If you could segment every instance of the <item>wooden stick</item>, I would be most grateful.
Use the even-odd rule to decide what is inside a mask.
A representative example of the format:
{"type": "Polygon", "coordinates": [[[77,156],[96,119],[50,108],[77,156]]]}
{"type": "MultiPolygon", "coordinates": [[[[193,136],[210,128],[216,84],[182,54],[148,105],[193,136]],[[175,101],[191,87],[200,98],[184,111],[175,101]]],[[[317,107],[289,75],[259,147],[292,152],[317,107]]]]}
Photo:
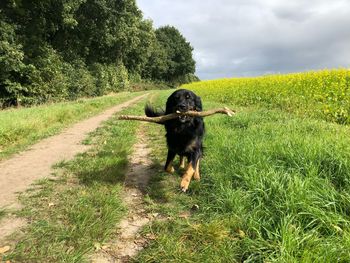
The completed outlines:
{"type": "Polygon", "coordinates": [[[205,111],[197,112],[199,111],[191,111],[183,112],[177,111],[176,113],[172,113],[170,114],[157,117],[136,116],[132,115],[121,115],[117,118],[120,120],[134,120],[150,122],[155,123],[163,123],[169,120],[174,119],[180,116],[202,117],[213,115],[218,113],[225,114],[231,117],[235,112],[226,107],[225,108],[213,109],[205,111]]]}

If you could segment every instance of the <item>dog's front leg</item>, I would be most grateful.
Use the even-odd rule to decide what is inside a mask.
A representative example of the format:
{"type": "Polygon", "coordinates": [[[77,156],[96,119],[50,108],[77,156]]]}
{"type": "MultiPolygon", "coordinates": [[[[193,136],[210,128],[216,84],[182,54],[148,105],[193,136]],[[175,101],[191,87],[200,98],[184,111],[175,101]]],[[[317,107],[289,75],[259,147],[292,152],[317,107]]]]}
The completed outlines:
{"type": "Polygon", "coordinates": [[[164,169],[166,172],[171,174],[174,173],[175,170],[174,169],[172,163],[176,155],[176,153],[170,150],[168,150],[168,153],[166,163],[164,169]]]}
{"type": "Polygon", "coordinates": [[[193,175],[194,175],[195,171],[195,169],[192,164],[192,162],[189,162],[189,163],[184,174],[183,174],[180,186],[182,191],[185,192],[186,192],[188,188],[193,175]]]}
{"type": "Polygon", "coordinates": [[[200,174],[199,167],[200,159],[198,159],[197,162],[194,174],[194,176],[193,176],[195,180],[199,181],[200,179],[200,174]]]}
{"type": "Polygon", "coordinates": [[[186,192],[189,186],[190,182],[193,176],[196,180],[199,180],[200,178],[199,167],[199,161],[201,156],[201,152],[195,152],[195,153],[188,157],[188,165],[185,172],[182,177],[182,180],[180,185],[183,192],[186,192]]]}

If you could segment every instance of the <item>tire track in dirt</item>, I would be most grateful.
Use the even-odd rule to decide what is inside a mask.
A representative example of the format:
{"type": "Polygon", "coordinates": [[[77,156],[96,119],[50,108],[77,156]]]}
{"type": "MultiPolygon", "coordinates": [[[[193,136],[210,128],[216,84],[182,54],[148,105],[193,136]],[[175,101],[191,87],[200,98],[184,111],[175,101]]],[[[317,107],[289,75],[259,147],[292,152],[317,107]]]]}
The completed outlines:
{"type": "MultiPolygon", "coordinates": [[[[52,171],[51,167],[55,164],[63,160],[67,160],[71,159],[77,154],[88,150],[91,146],[81,144],[82,140],[86,137],[88,133],[92,132],[115,113],[135,103],[150,94],[147,93],[120,104],[109,109],[100,114],[75,124],[61,133],[47,138],[32,146],[24,152],[15,155],[10,159],[0,162],[0,208],[13,209],[18,208],[17,194],[25,190],[36,180],[50,176],[52,171]]],[[[5,217],[0,222],[0,240],[25,224],[24,219],[10,217],[12,218],[5,217]]]]}
{"type": "Polygon", "coordinates": [[[144,209],[145,205],[143,197],[143,192],[147,189],[148,183],[153,173],[152,161],[151,161],[149,156],[151,151],[146,142],[147,138],[145,134],[146,124],[142,123],[136,134],[137,142],[133,148],[133,153],[129,159],[129,167],[125,177],[124,190],[121,198],[128,209],[128,216],[118,224],[118,230],[116,238],[103,245],[101,249],[89,258],[92,263],[122,263],[129,262],[148,243],[148,239],[143,237],[139,233],[140,230],[153,219],[153,216],[146,213],[144,209]]]}

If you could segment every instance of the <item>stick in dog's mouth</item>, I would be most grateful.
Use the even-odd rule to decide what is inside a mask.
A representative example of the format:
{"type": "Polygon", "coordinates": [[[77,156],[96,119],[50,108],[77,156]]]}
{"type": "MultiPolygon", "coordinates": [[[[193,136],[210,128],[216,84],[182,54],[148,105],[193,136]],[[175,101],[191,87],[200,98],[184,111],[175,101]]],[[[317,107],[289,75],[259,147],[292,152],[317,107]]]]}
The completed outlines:
{"type": "Polygon", "coordinates": [[[167,121],[173,119],[181,117],[179,116],[200,117],[204,117],[220,113],[225,114],[231,117],[232,116],[237,112],[226,107],[223,108],[215,109],[213,109],[205,111],[191,111],[183,112],[177,111],[176,113],[172,113],[170,114],[157,117],[136,116],[130,115],[121,115],[117,118],[120,120],[134,120],[143,121],[162,124],[163,123],[167,121]]]}

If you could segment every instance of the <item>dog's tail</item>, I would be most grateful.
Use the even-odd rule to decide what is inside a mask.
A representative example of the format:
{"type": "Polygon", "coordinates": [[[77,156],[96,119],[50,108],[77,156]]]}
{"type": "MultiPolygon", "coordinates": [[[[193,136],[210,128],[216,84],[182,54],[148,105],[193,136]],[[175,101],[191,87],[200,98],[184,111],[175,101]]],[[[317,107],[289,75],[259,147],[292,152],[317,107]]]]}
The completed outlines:
{"type": "Polygon", "coordinates": [[[165,114],[164,110],[160,109],[157,109],[157,111],[154,107],[147,103],[145,107],[145,113],[147,117],[157,117],[165,115],[165,114]]]}

